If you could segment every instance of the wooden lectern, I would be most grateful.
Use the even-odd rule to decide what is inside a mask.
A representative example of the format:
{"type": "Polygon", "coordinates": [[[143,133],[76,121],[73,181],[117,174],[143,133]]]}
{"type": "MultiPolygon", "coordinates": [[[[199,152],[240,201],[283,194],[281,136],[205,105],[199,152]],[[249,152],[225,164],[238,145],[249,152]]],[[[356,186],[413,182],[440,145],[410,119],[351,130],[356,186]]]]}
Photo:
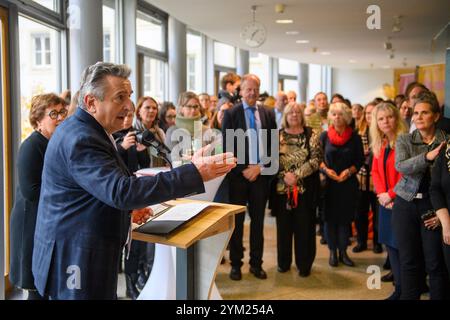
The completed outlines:
{"type": "MultiPolygon", "coordinates": [[[[214,282],[217,268],[223,255],[234,228],[234,215],[245,211],[246,207],[242,206],[209,202],[212,206],[206,207],[201,213],[166,237],[141,233],[134,231],[132,235],[133,239],[148,242],[156,243],[154,263],[150,277],[139,298],[156,300],[160,299],[195,300],[204,300],[209,299],[218,294],[212,291],[216,290],[214,282]],[[171,248],[176,247],[176,256],[173,257],[171,248]]],[[[166,203],[174,205],[195,201],[187,199],[177,199],[166,203]]]]}

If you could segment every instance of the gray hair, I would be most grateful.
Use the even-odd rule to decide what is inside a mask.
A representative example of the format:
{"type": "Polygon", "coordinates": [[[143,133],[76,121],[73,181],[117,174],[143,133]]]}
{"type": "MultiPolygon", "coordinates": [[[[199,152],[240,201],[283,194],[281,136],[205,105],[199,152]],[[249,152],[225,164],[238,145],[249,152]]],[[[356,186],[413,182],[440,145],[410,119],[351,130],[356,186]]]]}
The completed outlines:
{"type": "Polygon", "coordinates": [[[84,100],[86,95],[91,94],[102,101],[104,100],[105,88],[106,90],[104,81],[107,76],[113,76],[122,78],[126,79],[130,76],[131,72],[130,67],[126,65],[116,64],[104,62],[97,62],[97,63],[86,68],[83,72],[81,78],[81,84],[79,92],[79,106],[84,109],[86,109],[86,105],[84,104],[84,100]]]}

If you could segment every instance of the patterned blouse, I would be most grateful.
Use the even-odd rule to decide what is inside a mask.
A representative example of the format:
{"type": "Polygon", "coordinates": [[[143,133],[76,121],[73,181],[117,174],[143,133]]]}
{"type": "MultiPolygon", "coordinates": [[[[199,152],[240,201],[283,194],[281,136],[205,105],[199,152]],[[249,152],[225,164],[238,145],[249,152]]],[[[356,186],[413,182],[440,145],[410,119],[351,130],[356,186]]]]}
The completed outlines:
{"type": "Polygon", "coordinates": [[[286,172],[291,171],[298,177],[298,182],[297,184],[299,193],[304,193],[305,189],[303,183],[303,178],[307,177],[319,169],[319,166],[322,161],[323,153],[319,138],[317,131],[309,129],[312,133],[309,139],[309,149],[307,145],[305,132],[298,134],[288,134],[283,128],[280,132],[280,151],[279,162],[280,160],[279,172],[277,176],[277,194],[285,194],[287,187],[283,180],[286,172]]]}
{"type": "Polygon", "coordinates": [[[359,185],[359,189],[363,191],[374,191],[373,181],[371,175],[371,168],[373,156],[370,146],[370,141],[369,128],[367,127],[364,133],[360,135],[363,145],[365,156],[365,163],[357,174],[359,185]],[[365,154],[368,152],[368,155],[365,154]]]}

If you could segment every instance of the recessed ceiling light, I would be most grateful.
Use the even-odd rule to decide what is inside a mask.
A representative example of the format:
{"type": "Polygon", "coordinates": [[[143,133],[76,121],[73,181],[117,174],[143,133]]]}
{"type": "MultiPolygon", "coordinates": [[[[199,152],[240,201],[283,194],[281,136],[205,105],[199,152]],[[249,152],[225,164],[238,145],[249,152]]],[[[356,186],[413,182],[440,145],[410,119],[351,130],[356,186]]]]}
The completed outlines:
{"type": "Polygon", "coordinates": [[[305,44],[309,43],[309,40],[297,40],[296,43],[299,44],[305,44]]]}
{"type": "Polygon", "coordinates": [[[356,63],[357,61],[353,59],[351,59],[350,58],[349,63],[356,63]]]}
{"type": "Polygon", "coordinates": [[[293,20],[289,19],[279,19],[281,20],[276,20],[276,23],[283,24],[292,24],[293,22],[293,20]]]}
{"type": "Polygon", "coordinates": [[[320,53],[323,55],[329,55],[332,53],[328,52],[325,51],[320,53]]]}
{"type": "Polygon", "coordinates": [[[288,31],[287,30],[286,35],[297,35],[300,33],[297,31],[288,31]]]}
{"type": "Polygon", "coordinates": [[[388,69],[392,68],[388,65],[385,65],[381,67],[384,69],[388,69]]]}

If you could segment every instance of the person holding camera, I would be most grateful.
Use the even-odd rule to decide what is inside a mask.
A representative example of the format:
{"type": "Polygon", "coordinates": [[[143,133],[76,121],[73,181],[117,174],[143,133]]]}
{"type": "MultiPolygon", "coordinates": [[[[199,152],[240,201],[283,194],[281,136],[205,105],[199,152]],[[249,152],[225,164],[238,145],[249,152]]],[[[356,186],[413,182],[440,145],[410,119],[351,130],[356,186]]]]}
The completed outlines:
{"type": "Polygon", "coordinates": [[[445,299],[448,280],[442,250],[442,235],[438,218],[432,212],[433,207],[430,198],[429,190],[431,182],[431,167],[445,143],[447,138],[445,133],[435,127],[440,115],[440,109],[435,95],[430,92],[421,92],[413,103],[413,120],[416,128],[412,133],[400,135],[396,142],[395,167],[402,177],[393,190],[397,196],[394,203],[392,221],[393,228],[399,251],[401,287],[401,300],[420,299],[421,269],[424,262],[426,271],[429,276],[430,292],[430,299],[445,299]]]}
{"type": "MultiPolygon", "coordinates": [[[[153,133],[156,139],[162,144],[165,140],[165,135],[164,131],[160,128],[158,124],[159,120],[159,106],[157,101],[153,98],[149,96],[143,96],[138,99],[136,111],[136,116],[133,122],[133,127],[137,134],[144,132],[142,131],[148,130],[153,133]]],[[[165,161],[157,156],[157,151],[152,147],[148,147],[147,151],[149,155],[151,163],[150,162],[150,167],[162,167],[166,165],[165,161]]]]}
{"type": "Polygon", "coordinates": [[[443,247],[444,256],[448,271],[448,275],[450,275],[450,217],[449,213],[450,197],[450,140],[447,141],[435,162],[432,172],[431,186],[430,189],[431,200],[442,227],[443,247]]]}

